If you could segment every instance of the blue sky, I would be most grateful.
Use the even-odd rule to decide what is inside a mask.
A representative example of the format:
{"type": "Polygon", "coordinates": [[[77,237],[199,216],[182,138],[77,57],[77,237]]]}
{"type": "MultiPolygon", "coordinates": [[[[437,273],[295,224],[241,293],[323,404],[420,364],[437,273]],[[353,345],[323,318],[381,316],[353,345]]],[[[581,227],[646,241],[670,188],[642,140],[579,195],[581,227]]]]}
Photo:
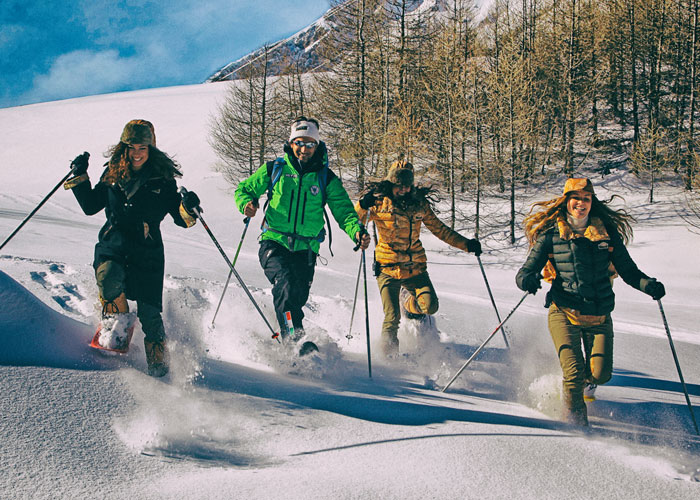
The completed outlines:
{"type": "Polygon", "coordinates": [[[95,94],[202,82],[217,69],[268,42],[276,41],[292,34],[316,20],[329,8],[329,0],[50,0],[0,0],[0,107],[5,107],[95,94]]]}

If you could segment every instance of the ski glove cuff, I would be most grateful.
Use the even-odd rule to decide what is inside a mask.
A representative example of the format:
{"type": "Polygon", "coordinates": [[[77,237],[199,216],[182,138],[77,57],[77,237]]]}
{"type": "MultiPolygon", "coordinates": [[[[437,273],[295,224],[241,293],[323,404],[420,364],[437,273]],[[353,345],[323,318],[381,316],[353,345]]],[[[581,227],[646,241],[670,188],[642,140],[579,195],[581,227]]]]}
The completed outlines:
{"type": "Polygon", "coordinates": [[[64,189],[69,190],[74,188],[78,185],[89,180],[89,176],[86,173],[79,176],[72,177],[64,182],[64,189]]]}

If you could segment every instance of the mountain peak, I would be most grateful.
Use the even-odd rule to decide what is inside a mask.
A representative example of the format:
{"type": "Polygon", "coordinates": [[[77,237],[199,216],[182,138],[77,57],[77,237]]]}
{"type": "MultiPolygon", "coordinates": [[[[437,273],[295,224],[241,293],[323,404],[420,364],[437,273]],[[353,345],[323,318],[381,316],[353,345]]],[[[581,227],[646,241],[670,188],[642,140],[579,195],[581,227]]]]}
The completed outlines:
{"type": "MultiPolygon", "coordinates": [[[[318,71],[326,67],[326,60],[319,54],[318,45],[326,35],[337,26],[336,17],[347,2],[331,8],[319,19],[307,27],[287,38],[267,45],[268,53],[268,74],[272,76],[281,75],[291,64],[296,64],[300,71],[305,72],[318,71]]],[[[206,81],[215,82],[242,78],[244,70],[261,61],[265,54],[264,46],[226,65],[211,75],[206,81]]],[[[418,15],[437,16],[448,10],[447,0],[408,0],[406,4],[406,12],[414,16],[418,15]]],[[[397,10],[391,3],[387,0],[384,5],[387,10],[397,10]]],[[[476,0],[476,4],[490,3],[490,0],[476,0]]]]}

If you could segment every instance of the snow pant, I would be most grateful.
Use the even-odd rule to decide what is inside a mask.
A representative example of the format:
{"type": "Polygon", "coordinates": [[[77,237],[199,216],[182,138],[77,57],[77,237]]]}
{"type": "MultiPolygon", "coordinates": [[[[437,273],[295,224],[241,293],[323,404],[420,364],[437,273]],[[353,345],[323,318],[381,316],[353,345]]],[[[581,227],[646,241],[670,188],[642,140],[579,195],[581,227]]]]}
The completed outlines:
{"type": "Polygon", "coordinates": [[[286,334],[287,330],[284,316],[287,311],[291,313],[292,323],[295,330],[303,328],[303,322],[304,314],[302,310],[308,299],[314,275],[317,255],[311,250],[293,252],[276,242],[269,240],[264,240],[260,242],[259,255],[259,260],[266,277],[273,286],[272,291],[275,312],[281,331],[286,334]]]}
{"type": "Polygon", "coordinates": [[[600,385],[609,381],[612,375],[613,355],[613,326],[611,318],[608,314],[603,324],[591,326],[575,325],[570,322],[565,313],[552,304],[549,309],[548,320],[549,330],[557,352],[562,370],[563,378],[563,400],[566,408],[573,410],[585,408],[583,393],[585,382],[600,385]]]}
{"type": "MultiPolygon", "coordinates": [[[[96,277],[97,285],[101,299],[108,302],[113,300],[126,291],[126,271],[123,265],[113,260],[107,260],[97,266],[96,273],[96,277]]],[[[137,299],[137,316],[140,322],[147,342],[158,343],[165,341],[165,334],[164,325],[162,320],[160,307],[148,303],[142,300],[137,299]]]]}
{"type": "Polygon", "coordinates": [[[397,352],[399,343],[397,335],[401,316],[400,307],[400,291],[403,286],[413,295],[405,306],[408,312],[416,314],[433,314],[438,311],[439,304],[437,295],[427,272],[423,272],[417,275],[404,279],[396,279],[384,273],[379,274],[377,280],[384,311],[384,320],[382,325],[381,342],[382,349],[385,355],[397,352]]]}

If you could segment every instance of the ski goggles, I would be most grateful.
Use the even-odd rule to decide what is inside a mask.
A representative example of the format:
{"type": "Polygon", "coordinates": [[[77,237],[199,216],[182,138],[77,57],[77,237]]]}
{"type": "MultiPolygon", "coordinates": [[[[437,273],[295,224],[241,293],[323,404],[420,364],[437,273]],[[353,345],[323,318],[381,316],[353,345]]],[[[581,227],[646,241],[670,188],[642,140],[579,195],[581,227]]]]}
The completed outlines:
{"type": "Polygon", "coordinates": [[[307,142],[299,140],[296,140],[291,143],[299,147],[305,147],[309,149],[312,149],[316,147],[317,145],[318,144],[314,141],[309,141],[307,142]]]}

